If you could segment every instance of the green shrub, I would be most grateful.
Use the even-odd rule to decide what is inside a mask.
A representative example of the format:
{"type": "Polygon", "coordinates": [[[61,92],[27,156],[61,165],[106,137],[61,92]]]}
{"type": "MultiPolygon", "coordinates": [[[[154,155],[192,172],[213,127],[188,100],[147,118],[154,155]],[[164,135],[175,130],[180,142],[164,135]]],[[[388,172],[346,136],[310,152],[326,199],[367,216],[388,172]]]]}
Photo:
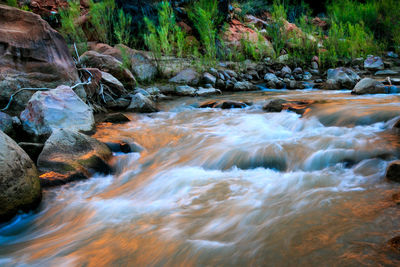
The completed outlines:
{"type": "Polygon", "coordinates": [[[7,0],[7,2],[6,2],[8,6],[14,7],[18,7],[18,3],[17,0],[7,0]]]}
{"type": "Polygon", "coordinates": [[[275,0],[273,5],[272,8],[271,14],[272,20],[273,22],[267,27],[268,35],[271,37],[274,50],[277,57],[281,54],[280,53],[285,46],[287,42],[289,37],[286,32],[284,28],[284,24],[286,17],[286,12],[284,6],[281,2],[282,1],[275,0]]]}
{"type": "Polygon", "coordinates": [[[76,27],[75,22],[80,16],[80,3],[78,0],[69,1],[69,8],[61,9],[59,13],[60,17],[61,26],[60,31],[68,43],[72,43],[76,42],[77,43],[86,42],[86,36],[81,27],[76,27]]]}
{"type": "Polygon", "coordinates": [[[198,33],[199,33],[201,43],[203,46],[205,52],[205,56],[208,60],[213,61],[216,59],[216,53],[217,51],[216,46],[217,30],[217,26],[221,21],[218,11],[218,0],[200,0],[194,3],[192,8],[188,12],[189,17],[198,33]]]}

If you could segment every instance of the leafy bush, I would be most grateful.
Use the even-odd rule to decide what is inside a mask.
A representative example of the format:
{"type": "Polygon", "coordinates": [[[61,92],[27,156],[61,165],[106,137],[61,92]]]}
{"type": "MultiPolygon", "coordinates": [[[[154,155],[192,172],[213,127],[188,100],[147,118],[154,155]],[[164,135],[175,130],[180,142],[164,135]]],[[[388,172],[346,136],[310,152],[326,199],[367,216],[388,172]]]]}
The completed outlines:
{"type": "Polygon", "coordinates": [[[74,1],[69,1],[69,7],[65,9],[61,9],[59,13],[61,22],[61,27],[60,31],[69,43],[77,42],[78,43],[82,42],[86,42],[86,36],[81,27],[76,27],[75,22],[80,16],[80,2],[76,0],[72,0],[74,1]]]}
{"type": "Polygon", "coordinates": [[[8,6],[14,7],[18,7],[18,3],[17,0],[7,0],[7,2],[6,2],[8,6]]]}
{"type": "Polygon", "coordinates": [[[189,17],[197,31],[199,33],[200,39],[205,51],[205,57],[209,60],[215,60],[217,51],[216,46],[217,29],[217,25],[221,22],[218,12],[218,0],[199,0],[198,2],[194,3],[193,7],[188,12],[189,17]]]}

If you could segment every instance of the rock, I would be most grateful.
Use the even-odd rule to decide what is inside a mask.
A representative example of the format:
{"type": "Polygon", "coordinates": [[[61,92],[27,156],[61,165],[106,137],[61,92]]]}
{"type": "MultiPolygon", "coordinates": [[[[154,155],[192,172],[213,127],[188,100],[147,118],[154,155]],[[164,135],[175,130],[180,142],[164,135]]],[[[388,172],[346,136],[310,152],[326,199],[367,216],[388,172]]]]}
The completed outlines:
{"type": "Polygon", "coordinates": [[[312,79],[312,74],[308,72],[304,72],[303,79],[304,81],[308,81],[312,79]]]}
{"type": "MultiPolygon", "coordinates": [[[[157,68],[150,60],[147,56],[142,53],[136,51],[135,53],[131,52],[131,59],[132,71],[135,76],[139,81],[144,82],[150,82],[154,80],[158,74],[158,72],[157,68]]],[[[129,51],[133,51],[135,50],[131,50],[129,51]]]]}
{"type": "Polygon", "coordinates": [[[112,153],[106,145],[86,135],[68,129],[59,129],[54,131],[46,142],[42,151],[38,159],[38,168],[41,174],[40,179],[42,186],[50,186],[61,185],[76,180],[89,178],[96,172],[108,174],[111,173],[111,167],[106,162],[112,158],[112,153]]]}
{"type": "Polygon", "coordinates": [[[41,189],[38,177],[38,173],[34,164],[27,154],[9,137],[0,130],[0,222],[6,221],[16,215],[19,210],[26,211],[37,206],[37,205],[41,200],[41,189]]]}
{"type": "Polygon", "coordinates": [[[380,82],[370,78],[365,78],[363,79],[357,83],[352,92],[352,94],[359,94],[357,95],[364,94],[381,94],[386,92],[386,90],[384,84],[380,82]]]}
{"type": "Polygon", "coordinates": [[[136,85],[136,81],[132,73],[128,69],[124,68],[122,62],[111,56],[98,53],[94,51],[86,51],[80,58],[81,64],[91,68],[96,68],[104,72],[109,73],[116,78],[128,89],[133,89],[136,85]]]}
{"type": "Polygon", "coordinates": [[[272,73],[268,73],[264,76],[264,80],[267,82],[271,81],[275,83],[279,81],[278,77],[274,74],[272,73]]]}
{"type": "Polygon", "coordinates": [[[145,149],[138,144],[134,142],[128,142],[122,141],[120,142],[107,142],[105,143],[112,152],[116,152],[129,153],[135,152],[138,153],[143,151],[145,149]]]}
{"type": "Polygon", "coordinates": [[[392,51],[388,51],[390,52],[387,52],[387,56],[393,58],[397,58],[400,56],[392,51]]]}
{"type": "Polygon", "coordinates": [[[244,108],[249,105],[245,104],[247,103],[242,102],[226,100],[210,100],[212,101],[207,101],[200,104],[199,107],[200,108],[216,108],[225,109],[240,108],[244,108]]]}
{"type": "Polygon", "coordinates": [[[216,77],[215,77],[209,73],[207,73],[207,72],[203,74],[203,82],[204,84],[208,84],[215,85],[216,81],[216,77]]]}
{"type": "Polygon", "coordinates": [[[298,67],[294,69],[292,73],[295,74],[302,74],[303,72],[302,68],[298,67]]]}
{"type": "Polygon", "coordinates": [[[108,73],[101,71],[101,82],[109,87],[115,95],[120,96],[126,93],[125,89],[122,83],[112,75],[108,73]]]}
{"type": "Polygon", "coordinates": [[[158,112],[159,110],[154,102],[147,97],[140,93],[137,93],[131,97],[131,102],[128,108],[127,107],[127,111],[130,111],[142,113],[149,113],[158,112]]]}
{"type": "Polygon", "coordinates": [[[94,120],[93,113],[90,107],[83,102],[74,92],[69,86],[60,86],[55,89],[48,91],[38,91],[31,97],[25,110],[20,115],[24,130],[30,134],[35,136],[40,139],[43,138],[47,138],[56,129],[64,128],[75,131],[91,131],[94,126],[94,120]]]}
{"type": "Polygon", "coordinates": [[[384,63],[380,57],[375,56],[369,56],[364,62],[364,68],[367,70],[383,70],[384,68],[384,63]]]}
{"type": "MultiPolygon", "coordinates": [[[[11,95],[21,88],[55,88],[62,84],[71,85],[79,82],[79,77],[66,43],[62,36],[56,31],[52,29],[48,23],[32,12],[26,12],[19,9],[3,5],[0,5],[0,104],[2,107],[7,104],[11,95]]],[[[18,113],[23,110],[34,91],[23,91],[14,98],[9,110],[13,112],[18,113]]]]}
{"type": "Polygon", "coordinates": [[[209,73],[215,77],[218,77],[218,71],[214,68],[210,68],[209,71],[209,73]]]}
{"type": "Polygon", "coordinates": [[[22,142],[18,143],[18,144],[29,156],[33,162],[37,162],[37,160],[39,156],[43,149],[44,145],[43,143],[36,143],[22,142]]]}
{"type": "Polygon", "coordinates": [[[196,94],[196,89],[187,85],[182,85],[184,86],[177,86],[175,90],[176,95],[181,96],[195,96],[196,94]]]}
{"type": "Polygon", "coordinates": [[[161,92],[159,88],[155,87],[148,87],[150,88],[146,88],[145,91],[147,91],[150,95],[155,96],[159,95],[160,93],[161,95],[161,92]]]}
{"type": "Polygon", "coordinates": [[[194,70],[189,68],[190,69],[186,69],[180,72],[174,77],[169,80],[172,83],[189,85],[194,86],[198,85],[200,79],[200,75],[194,70]]]}
{"type": "Polygon", "coordinates": [[[285,66],[281,69],[282,76],[285,77],[288,75],[289,75],[289,78],[292,73],[292,70],[289,68],[291,67],[285,66]]]}
{"type": "Polygon", "coordinates": [[[313,61],[312,63],[311,61],[311,68],[315,70],[318,70],[319,68],[319,66],[317,62],[313,61]]]}
{"type": "Polygon", "coordinates": [[[332,85],[332,89],[353,89],[356,84],[360,79],[360,77],[352,70],[348,68],[345,68],[341,67],[339,68],[333,69],[329,69],[327,73],[327,79],[331,81],[330,82],[332,85]]]}
{"type": "Polygon", "coordinates": [[[105,106],[109,109],[116,110],[124,110],[129,106],[131,101],[125,98],[119,98],[115,99],[106,99],[106,102],[105,106]]]}
{"type": "Polygon", "coordinates": [[[386,176],[385,177],[389,180],[396,182],[400,182],[400,160],[395,161],[391,162],[387,168],[386,172],[386,176]]]}
{"type": "Polygon", "coordinates": [[[283,109],[283,104],[287,103],[289,101],[282,99],[272,99],[274,100],[270,100],[265,106],[264,104],[263,110],[267,112],[281,112],[283,109]]]}
{"type": "Polygon", "coordinates": [[[284,55],[279,56],[276,61],[279,63],[283,63],[282,64],[287,62],[288,60],[289,62],[289,56],[288,54],[284,54],[284,55]]]}
{"type": "Polygon", "coordinates": [[[397,236],[393,238],[388,241],[388,245],[392,248],[399,252],[400,252],[400,236],[397,236]]]}
{"type": "Polygon", "coordinates": [[[259,87],[258,87],[250,82],[245,81],[243,82],[238,82],[234,84],[234,86],[233,90],[236,91],[250,91],[259,90],[259,87]]]}
{"type": "Polygon", "coordinates": [[[375,72],[375,74],[373,75],[377,76],[381,76],[396,75],[400,73],[398,71],[388,70],[382,70],[375,72]]]}
{"type": "Polygon", "coordinates": [[[10,135],[10,134],[13,130],[13,121],[12,117],[5,113],[1,112],[0,113],[0,130],[4,132],[5,134],[10,135]]]}
{"type": "Polygon", "coordinates": [[[215,87],[219,89],[224,90],[226,89],[231,90],[233,89],[233,84],[230,89],[228,89],[225,82],[223,82],[225,81],[221,79],[217,79],[215,86],[215,87]]]}
{"type": "Polygon", "coordinates": [[[123,114],[121,113],[114,113],[112,114],[107,114],[103,120],[102,121],[102,122],[117,123],[123,123],[128,122],[131,120],[123,114]]]}
{"type": "Polygon", "coordinates": [[[225,70],[224,73],[228,75],[232,78],[238,78],[238,75],[235,71],[231,70],[225,70]]]}
{"type": "Polygon", "coordinates": [[[214,88],[206,88],[198,87],[200,88],[196,91],[196,95],[202,97],[212,95],[218,94],[222,94],[223,93],[219,90],[214,88]]]}

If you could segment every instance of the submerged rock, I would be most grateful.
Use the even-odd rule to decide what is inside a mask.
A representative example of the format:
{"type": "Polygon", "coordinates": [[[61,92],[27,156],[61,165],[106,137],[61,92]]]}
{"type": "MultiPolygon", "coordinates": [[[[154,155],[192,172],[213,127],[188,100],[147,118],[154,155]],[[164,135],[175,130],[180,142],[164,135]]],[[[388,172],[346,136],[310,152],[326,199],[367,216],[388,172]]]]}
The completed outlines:
{"type": "Polygon", "coordinates": [[[48,186],[61,185],[75,180],[88,178],[97,172],[107,174],[111,172],[111,168],[107,162],[112,156],[111,150],[104,144],[84,134],[65,129],[60,129],[54,131],[45,144],[43,150],[39,156],[37,165],[41,174],[40,181],[43,186],[48,186]]]}
{"type": "Polygon", "coordinates": [[[386,91],[384,84],[380,82],[370,78],[365,78],[363,79],[357,83],[352,92],[352,94],[378,94],[385,93],[386,91]]]}
{"type": "Polygon", "coordinates": [[[130,121],[128,117],[121,113],[114,113],[112,114],[107,114],[103,120],[102,121],[102,122],[117,123],[123,123],[128,122],[130,121]]]}
{"type": "Polygon", "coordinates": [[[263,110],[267,112],[281,112],[283,109],[283,104],[287,103],[289,101],[282,99],[272,99],[274,100],[270,100],[265,106],[264,104],[263,110]]]}
{"type": "Polygon", "coordinates": [[[212,100],[201,103],[199,106],[199,108],[218,108],[225,109],[240,108],[244,108],[249,105],[248,104],[243,102],[227,100],[212,100]]]}
{"type": "MultiPolygon", "coordinates": [[[[7,104],[11,95],[21,88],[55,88],[62,84],[71,85],[79,82],[79,77],[73,60],[68,49],[66,42],[58,32],[51,28],[49,24],[36,14],[0,4],[0,103],[3,107],[7,104]]],[[[15,96],[9,110],[15,112],[21,112],[34,92],[35,91],[24,91],[15,96]]]]}
{"type": "Polygon", "coordinates": [[[58,88],[53,90],[36,92],[29,101],[26,109],[22,112],[20,117],[25,131],[39,139],[46,138],[56,129],[63,128],[76,131],[92,131],[95,122],[91,108],[82,101],[69,86],[59,86],[58,88]]]}
{"type": "Polygon", "coordinates": [[[34,207],[41,201],[41,189],[37,170],[34,164],[27,154],[9,137],[0,130],[0,222],[5,221],[16,215],[19,210],[25,211],[34,207]]]}
{"type": "Polygon", "coordinates": [[[387,168],[386,173],[386,178],[389,180],[396,182],[400,182],[400,160],[396,160],[398,161],[391,162],[387,168]]]}

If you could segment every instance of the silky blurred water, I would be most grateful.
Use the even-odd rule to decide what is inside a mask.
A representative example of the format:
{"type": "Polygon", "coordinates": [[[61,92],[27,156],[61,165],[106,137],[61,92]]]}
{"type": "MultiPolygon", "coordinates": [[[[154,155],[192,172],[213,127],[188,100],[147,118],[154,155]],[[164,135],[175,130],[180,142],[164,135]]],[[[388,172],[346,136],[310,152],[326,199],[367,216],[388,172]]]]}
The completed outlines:
{"type": "Polygon", "coordinates": [[[392,201],[392,195],[400,191],[400,186],[384,179],[385,170],[389,162],[399,157],[400,139],[391,128],[400,115],[399,95],[352,96],[346,91],[307,91],[266,91],[228,95],[219,98],[250,101],[253,105],[244,109],[221,110],[217,109],[198,109],[196,103],[204,99],[185,98],[161,104],[162,112],[148,115],[128,114],[132,121],[122,125],[101,124],[95,137],[103,141],[134,141],[146,149],[140,153],[120,154],[114,158],[115,174],[108,176],[98,175],[91,179],[56,188],[45,189],[43,202],[37,212],[20,216],[0,228],[0,266],[295,266],[299,265],[316,266],[400,266],[400,256],[385,244],[392,237],[400,234],[400,208],[392,201]],[[304,117],[292,112],[268,113],[262,111],[262,105],[270,99],[277,97],[293,100],[311,100],[316,101],[304,117]]]}

